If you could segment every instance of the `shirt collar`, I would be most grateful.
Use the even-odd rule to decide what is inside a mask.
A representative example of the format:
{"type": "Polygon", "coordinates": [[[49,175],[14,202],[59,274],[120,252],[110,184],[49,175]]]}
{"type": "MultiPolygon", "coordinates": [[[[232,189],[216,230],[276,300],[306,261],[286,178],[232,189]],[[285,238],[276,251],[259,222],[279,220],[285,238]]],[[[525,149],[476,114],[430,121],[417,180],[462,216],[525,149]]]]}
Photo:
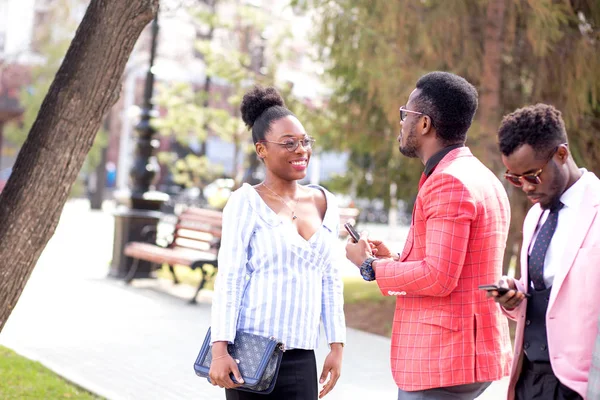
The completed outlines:
{"type": "MultiPolygon", "coordinates": [[[[268,206],[253,187],[247,183],[243,183],[242,187],[253,199],[250,203],[251,206],[261,219],[271,226],[278,226],[284,222],[268,206]]],[[[330,231],[334,233],[339,223],[339,218],[336,212],[329,212],[333,207],[337,208],[337,201],[334,195],[319,185],[309,184],[308,186],[321,190],[325,195],[327,203],[327,209],[322,224],[330,231]]]]}
{"type": "Polygon", "coordinates": [[[442,159],[451,151],[459,148],[464,147],[464,144],[454,144],[456,145],[451,145],[444,148],[436,153],[431,157],[430,157],[425,166],[424,174],[429,177],[442,159]]]}
{"type": "Polygon", "coordinates": [[[564,192],[560,198],[561,203],[562,203],[567,207],[577,207],[582,203],[585,192],[587,177],[589,176],[588,171],[584,168],[579,169],[582,173],[581,177],[568,189],[564,192]]]}

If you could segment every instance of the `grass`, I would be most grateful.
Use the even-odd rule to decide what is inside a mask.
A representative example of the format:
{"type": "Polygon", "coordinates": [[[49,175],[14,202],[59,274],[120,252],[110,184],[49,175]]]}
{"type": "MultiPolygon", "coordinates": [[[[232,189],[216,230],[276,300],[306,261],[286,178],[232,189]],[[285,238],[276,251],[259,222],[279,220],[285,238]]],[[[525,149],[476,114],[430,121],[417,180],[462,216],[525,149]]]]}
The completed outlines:
{"type": "Polygon", "coordinates": [[[0,390],[0,399],[41,399],[80,399],[84,400],[91,399],[102,399],[68,382],[40,364],[23,357],[4,347],[0,346],[0,390]]]}
{"type": "MultiPolygon", "coordinates": [[[[189,267],[181,266],[175,266],[175,273],[178,279],[181,283],[197,287],[200,281],[201,271],[197,270],[192,271],[189,267]]],[[[158,278],[166,279],[172,281],[173,277],[168,267],[165,263],[162,268],[156,272],[158,278]]],[[[213,290],[214,286],[214,279],[208,279],[205,284],[204,289],[213,290]]],[[[211,265],[209,268],[213,268],[211,265]]]]}
{"type": "Polygon", "coordinates": [[[395,303],[397,297],[387,296],[383,296],[376,282],[368,282],[358,277],[346,277],[344,280],[344,300],[346,304],[352,304],[360,302],[375,302],[373,303],[388,302],[395,303]]]}

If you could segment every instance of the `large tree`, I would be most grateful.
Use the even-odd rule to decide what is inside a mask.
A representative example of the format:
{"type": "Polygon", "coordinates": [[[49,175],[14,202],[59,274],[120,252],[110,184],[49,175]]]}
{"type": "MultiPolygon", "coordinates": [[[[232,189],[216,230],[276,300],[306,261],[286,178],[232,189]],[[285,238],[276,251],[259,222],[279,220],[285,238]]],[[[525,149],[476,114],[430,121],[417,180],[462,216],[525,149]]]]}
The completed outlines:
{"type": "Polygon", "coordinates": [[[92,0],[51,86],[28,136],[19,153],[10,178],[0,197],[0,331],[4,326],[22,291],[43,249],[54,232],[71,188],[99,129],[103,117],[118,98],[120,80],[127,60],[140,33],[156,14],[159,0],[92,0]]]}

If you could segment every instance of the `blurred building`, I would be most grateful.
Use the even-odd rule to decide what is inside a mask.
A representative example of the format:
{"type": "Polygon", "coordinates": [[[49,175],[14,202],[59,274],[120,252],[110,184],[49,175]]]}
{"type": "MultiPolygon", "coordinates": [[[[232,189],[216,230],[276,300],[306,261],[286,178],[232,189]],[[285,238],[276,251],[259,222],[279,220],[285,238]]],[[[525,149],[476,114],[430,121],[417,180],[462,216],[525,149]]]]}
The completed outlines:
{"type": "Polygon", "coordinates": [[[73,21],[80,21],[85,11],[88,2],[79,0],[0,0],[0,170],[4,170],[10,167],[15,161],[18,149],[14,144],[7,142],[2,134],[4,125],[10,121],[17,122],[24,111],[19,100],[20,91],[32,84],[30,73],[31,67],[44,62],[44,56],[40,52],[40,36],[51,30],[55,37],[73,34],[66,30],[66,26],[48,18],[51,6],[57,1],[61,1],[67,6],[73,21]],[[47,28],[52,24],[52,29],[47,28]]]}
{"type": "MultiPolygon", "coordinates": [[[[0,133],[3,122],[17,118],[22,111],[18,101],[19,91],[30,83],[27,72],[30,67],[45,60],[35,39],[50,29],[52,35],[73,35],[74,31],[66,29],[60,21],[52,20],[49,13],[50,7],[60,2],[68,7],[74,20],[80,21],[90,0],[0,0],[0,133]]],[[[310,42],[311,17],[291,8],[288,0],[230,0],[219,2],[217,10],[220,19],[233,21],[237,7],[243,5],[252,7],[263,15],[266,23],[262,32],[253,32],[247,48],[254,68],[259,70],[274,60],[268,49],[269,41],[280,37],[285,32],[290,33],[282,43],[289,56],[277,66],[276,78],[279,84],[293,83],[293,94],[317,105],[328,92],[320,82],[323,67],[313,61],[314,49],[310,42]]],[[[158,83],[188,82],[200,90],[206,82],[206,67],[196,47],[197,39],[203,35],[202,28],[186,12],[182,4],[206,4],[198,0],[161,0],[157,57],[153,69],[158,83]]],[[[115,185],[119,188],[127,187],[135,143],[134,125],[138,122],[145,77],[148,68],[151,33],[148,26],[138,40],[123,75],[121,96],[108,115],[104,125],[109,134],[105,162],[116,167],[115,185]]],[[[213,136],[207,140],[205,149],[210,161],[223,164],[227,175],[234,176],[243,165],[234,165],[234,145],[213,136]]],[[[227,92],[227,82],[214,75],[211,80],[211,106],[227,107],[221,94],[227,92]]],[[[345,164],[344,157],[323,155],[320,171],[315,179],[325,179],[331,169],[339,171],[345,164]]],[[[17,149],[5,143],[0,160],[0,170],[13,164],[17,149]]],[[[223,30],[214,31],[214,39],[224,46],[240,46],[231,42],[231,35],[223,30]]],[[[173,139],[161,138],[161,150],[170,150],[174,147],[173,139]]],[[[201,144],[191,140],[187,151],[197,151],[201,144]]],[[[160,179],[165,180],[167,172],[164,167],[160,179]]]]}

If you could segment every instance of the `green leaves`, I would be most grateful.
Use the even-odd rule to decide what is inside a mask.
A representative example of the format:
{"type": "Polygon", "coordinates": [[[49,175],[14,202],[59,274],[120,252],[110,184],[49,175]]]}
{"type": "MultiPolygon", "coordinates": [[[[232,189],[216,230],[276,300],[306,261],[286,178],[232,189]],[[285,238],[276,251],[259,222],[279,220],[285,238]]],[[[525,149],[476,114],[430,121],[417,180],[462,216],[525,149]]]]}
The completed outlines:
{"type": "MultiPolygon", "coordinates": [[[[487,26],[486,11],[491,0],[458,0],[454,1],[430,0],[415,1],[409,0],[306,0],[294,2],[297,7],[311,8],[317,16],[315,38],[321,56],[326,63],[326,73],[331,82],[332,94],[328,106],[333,127],[330,144],[341,151],[350,150],[352,154],[349,174],[358,182],[357,192],[370,196],[386,196],[386,188],[392,180],[397,182],[400,196],[413,196],[414,192],[401,190],[416,182],[423,167],[413,160],[408,160],[397,153],[398,108],[405,103],[419,76],[434,70],[446,70],[463,76],[481,90],[483,78],[484,40],[487,26]]],[[[600,88],[600,2],[593,0],[569,1],[537,0],[504,0],[505,16],[499,45],[501,65],[497,68],[501,84],[499,95],[501,105],[493,107],[498,115],[504,115],[523,105],[540,102],[552,103],[562,110],[571,138],[595,126],[600,88]]],[[[477,119],[469,132],[469,144],[477,154],[485,154],[482,149],[495,148],[495,132],[483,132],[484,124],[477,119]]],[[[584,154],[590,150],[582,149],[578,153],[584,154]]]]}

